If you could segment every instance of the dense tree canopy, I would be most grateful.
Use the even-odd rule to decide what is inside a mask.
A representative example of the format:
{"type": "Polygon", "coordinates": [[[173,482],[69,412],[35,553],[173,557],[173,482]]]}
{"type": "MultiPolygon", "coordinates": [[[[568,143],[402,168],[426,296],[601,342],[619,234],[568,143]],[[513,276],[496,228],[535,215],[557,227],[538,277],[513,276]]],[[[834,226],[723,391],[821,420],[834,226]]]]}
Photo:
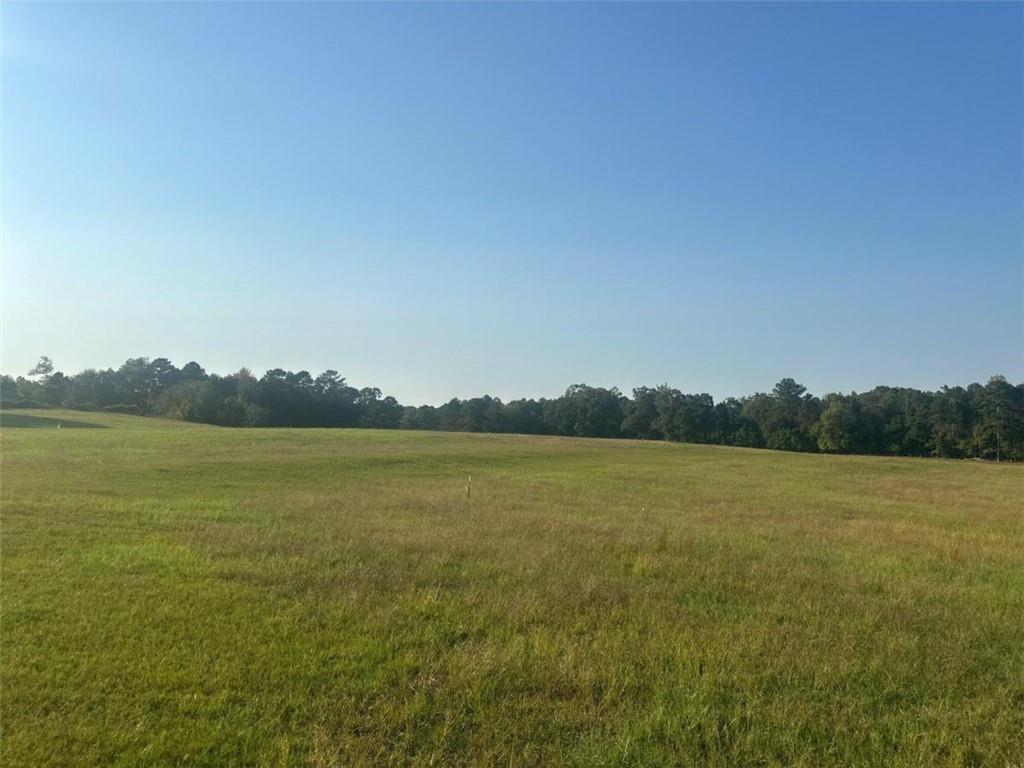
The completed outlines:
{"type": "Polygon", "coordinates": [[[635,388],[631,398],[616,390],[576,383],[557,399],[519,399],[506,403],[489,395],[465,400],[453,399],[441,406],[403,406],[376,388],[356,389],[333,369],[314,377],[308,371],[269,370],[258,379],[246,368],[225,377],[207,373],[196,361],[178,368],[168,358],[131,358],[116,370],[88,369],[70,377],[55,369],[51,359],[44,357],[23,377],[0,376],[0,400],[4,407],[59,407],[150,415],[225,426],[397,428],[646,439],[757,447],[794,451],[1024,460],[1024,384],[1013,385],[1001,376],[965,387],[944,387],[936,392],[880,386],[866,393],[832,393],[818,399],[790,377],[779,381],[771,392],[717,402],[707,393],[687,394],[666,385],[635,388]]]}

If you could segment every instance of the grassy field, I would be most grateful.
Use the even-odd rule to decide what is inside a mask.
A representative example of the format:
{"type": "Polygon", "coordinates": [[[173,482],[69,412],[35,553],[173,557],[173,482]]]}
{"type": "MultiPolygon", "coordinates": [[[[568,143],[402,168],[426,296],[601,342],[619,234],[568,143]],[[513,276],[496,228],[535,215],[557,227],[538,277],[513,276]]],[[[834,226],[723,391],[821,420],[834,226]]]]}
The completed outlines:
{"type": "Polygon", "coordinates": [[[4,767],[224,765],[649,766],[1024,766],[1024,467],[951,461],[803,455],[715,447],[534,437],[345,430],[232,430],[98,414],[41,411],[4,414],[2,434],[2,636],[0,719],[4,767]]]}

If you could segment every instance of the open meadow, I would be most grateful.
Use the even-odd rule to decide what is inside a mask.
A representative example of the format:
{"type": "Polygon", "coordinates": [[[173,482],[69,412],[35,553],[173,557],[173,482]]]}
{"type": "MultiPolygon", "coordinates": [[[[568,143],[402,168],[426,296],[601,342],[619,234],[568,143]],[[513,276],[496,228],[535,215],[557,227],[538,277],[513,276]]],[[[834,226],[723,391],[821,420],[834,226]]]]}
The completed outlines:
{"type": "Polygon", "coordinates": [[[709,446],[522,436],[362,430],[229,429],[114,415],[51,411],[15,411],[2,414],[2,640],[0,717],[3,766],[532,766],[1024,766],[1024,466],[978,462],[796,454],[709,446]]]}

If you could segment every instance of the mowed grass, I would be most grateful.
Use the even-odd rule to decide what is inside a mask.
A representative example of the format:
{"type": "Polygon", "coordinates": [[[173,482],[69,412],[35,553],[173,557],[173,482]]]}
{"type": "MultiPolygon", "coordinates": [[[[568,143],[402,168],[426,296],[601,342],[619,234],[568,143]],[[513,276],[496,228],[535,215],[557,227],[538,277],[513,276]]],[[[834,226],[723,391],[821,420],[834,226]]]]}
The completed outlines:
{"type": "Polygon", "coordinates": [[[2,427],[2,640],[0,708],[3,766],[195,765],[434,766],[1023,766],[1024,752],[1024,467],[951,461],[803,455],[715,447],[534,437],[347,430],[231,430],[117,416],[39,411],[2,427]],[[106,428],[55,429],[60,420],[106,428]]]}

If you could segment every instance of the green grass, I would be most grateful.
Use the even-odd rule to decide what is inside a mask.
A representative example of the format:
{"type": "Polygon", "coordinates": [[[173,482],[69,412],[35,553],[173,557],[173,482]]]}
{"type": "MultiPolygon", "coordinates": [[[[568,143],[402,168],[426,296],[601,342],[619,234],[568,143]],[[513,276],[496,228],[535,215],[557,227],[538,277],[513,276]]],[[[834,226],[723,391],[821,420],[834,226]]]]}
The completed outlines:
{"type": "Polygon", "coordinates": [[[0,716],[3,766],[336,765],[819,766],[1024,766],[1024,467],[969,462],[826,456],[622,441],[349,430],[229,430],[120,416],[46,411],[4,414],[2,431],[2,637],[0,716]],[[108,427],[57,430],[46,418],[108,427]]]}

